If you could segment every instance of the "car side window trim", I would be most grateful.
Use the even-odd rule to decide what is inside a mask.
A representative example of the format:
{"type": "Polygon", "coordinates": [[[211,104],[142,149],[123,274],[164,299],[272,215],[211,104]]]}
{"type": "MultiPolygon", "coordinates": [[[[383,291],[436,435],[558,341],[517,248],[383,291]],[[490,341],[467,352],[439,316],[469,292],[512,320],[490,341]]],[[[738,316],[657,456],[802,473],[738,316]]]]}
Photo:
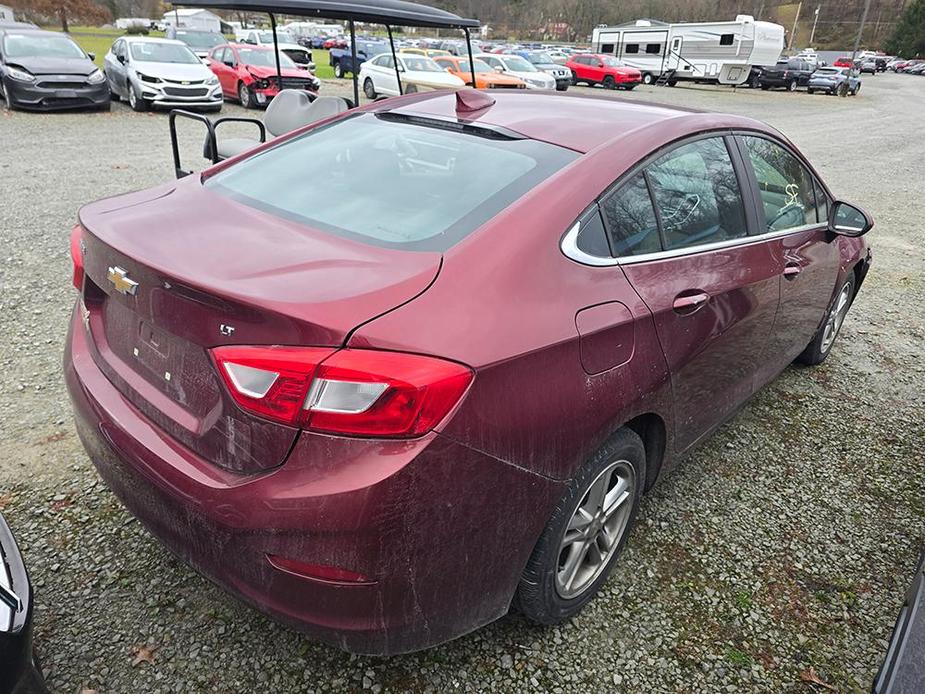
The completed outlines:
{"type": "MultiPolygon", "coordinates": [[[[607,267],[636,264],[692,255],[728,248],[751,245],[819,228],[827,222],[818,222],[789,229],[762,233],[759,216],[758,186],[752,168],[748,166],[743,156],[742,136],[761,137],[781,146],[790,153],[806,168],[818,187],[831,200],[830,192],[803,157],[785,143],[761,131],[735,130],[723,130],[701,133],[674,141],[656,150],[626,171],[597,197],[593,204],[584,210],[573,225],[564,233],[560,241],[560,248],[565,256],[581,264],[596,267],[607,267]],[[645,172],[652,163],[671,151],[692,142],[713,137],[723,138],[735,169],[745,208],[748,234],[743,237],[708,244],[665,250],[665,243],[659,211],[652,195],[652,187],[645,172]],[[590,208],[597,206],[620,189],[640,172],[644,172],[651,202],[656,215],[662,251],[634,256],[608,257],[593,256],[578,248],[577,241],[582,219],[586,217],[590,208]]],[[[613,243],[609,229],[608,242],[613,243]]]]}

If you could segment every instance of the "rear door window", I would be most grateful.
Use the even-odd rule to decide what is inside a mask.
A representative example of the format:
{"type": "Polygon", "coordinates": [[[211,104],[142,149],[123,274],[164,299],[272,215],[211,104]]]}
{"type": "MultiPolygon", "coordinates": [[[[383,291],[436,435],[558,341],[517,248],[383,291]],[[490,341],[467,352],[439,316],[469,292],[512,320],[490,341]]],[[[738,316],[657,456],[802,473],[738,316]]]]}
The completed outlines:
{"type": "Polygon", "coordinates": [[[737,239],[748,235],[744,204],[736,172],[724,139],[715,137],[695,141],[681,146],[662,157],[648,167],[648,177],[662,229],[666,249],[670,250],[737,239]]]}
{"type": "Polygon", "coordinates": [[[753,168],[763,209],[765,232],[773,232],[797,228],[816,223],[817,217],[813,178],[797,158],[783,147],[768,139],[760,137],[743,137],[747,159],[753,168]]]}

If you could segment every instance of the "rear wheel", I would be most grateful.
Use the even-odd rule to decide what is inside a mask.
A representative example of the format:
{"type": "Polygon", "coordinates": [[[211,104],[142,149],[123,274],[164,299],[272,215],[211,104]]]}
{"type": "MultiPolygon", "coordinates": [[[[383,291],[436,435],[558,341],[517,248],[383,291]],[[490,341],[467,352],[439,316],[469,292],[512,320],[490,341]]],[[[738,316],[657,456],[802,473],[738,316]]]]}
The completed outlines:
{"type": "Polygon", "coordinates": [[[807,93],[811,95],[814,94],[815,90],[812,88],[807,88],[807,93]]]}
{"type": "Polygon", "coordinates": [[[525,568],[515,596],[515,604],[528,619],[543,624],[555,624],[574,616],[592,599],[606,580],[625,544],[633,525],[646,478],[644,445],[639,436],[629,429],[619,429],[576,474],[539,539],[525,568]]]}
{"type": "Polygon", "coordinates": [[[860,82],[851,92],[852,96],[856,95],[860,92],[861,86],[860,82]]]}
{"type": "Polygon", "coordinates": [[[643,73],[642,78],[642,83],[648,85],[652,84],[654,80],[654,79],[651,73],[643,73]]]}
{"type": "Polygon", "coordinates": [[[255,100],[251,91],[247,85],[241,82],[238,87],[238,97],[241,104],[245,109],[251,109],[255,108],[255,100]]]}
{"type": "Polygon", "coordinates": [[[798,84],[797,79],[793,79],[788,83],[787,87],[788,91],[793,92],[797,90],[798,84]]]}
{"type": "Polygon", "coordinates": [[[611,90],[615,88],[615,81],[612,75],[606,75],[603,81],[603,87],[606,89],[611,90]]]}
{"type": "Polygon", "coordinates": [[[340,62],[336,62],[334,66],[334,76],[339,79],[345,78],[345,72],[340,62]]]}
{"type": "Polygon", "coordinates": [[[364,86],[363,87],[364,93],[368,99],[373,100],[377,98],[377,93],[373,82],[371,78],[367,77],[364,82],[364,86]]]}
{"type": "Polygon", "coordinates": [[[838,293],[832,303],[824,321],[808,346],[797,358],[797,362],[808,365],[817,365],[826,359],[839,333],[854,297],[855,283],[855,278],[853,272],[842,285],[838,293]]]}

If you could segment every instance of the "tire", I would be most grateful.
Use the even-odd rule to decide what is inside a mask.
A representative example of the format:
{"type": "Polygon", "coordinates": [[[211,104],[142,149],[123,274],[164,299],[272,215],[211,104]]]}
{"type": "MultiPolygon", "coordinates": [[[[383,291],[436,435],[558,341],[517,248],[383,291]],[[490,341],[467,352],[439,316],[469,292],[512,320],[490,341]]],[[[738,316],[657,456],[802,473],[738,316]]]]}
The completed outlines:
{"type": "Polygon", "coordinates": [[[579,80],[577,75],[573,70],[571,73],[572,86],[576,86],[579,84],[579,80]]]}
{"type": "Polygon", "coordinates": [[[343,79],[345,76],[345,72],[340,62],[339,61],[334,64],[334,76],[339,79],[343,79]]]}
{"type": "Polygon", "coordinates": [[[377,95],[374,84],[371,78],[367,77],[364,82],[363,89],[364,93],[368,99],[372,100],[376,99],[377,95]]]}
{"type": "Polygon", "coordinates": [[[568,84],[563,84],[561,85],[557,85],[556,90],[556,91],[561,92],[565,92],[568,90],[569,86],[568,84]]]}
{"type": "Polygon", "coordinates": [[[649,85],[653,83],[654,79],[651,73],[643,73],[642,78],[642,83],[646,85],[649,85]]]}
{"type": "Polygon", "coordinates": [[[798,84],[797,80],[793,79],[788,83],[787,87],[788,91],[793,92],[797,91],[798,84]]]}
{"type": "Polygon", "coordinates": [[[749,87],[752,89],[756,89],[760,87],[760,78],[757,74],[749,79],[749,87]]]}
{"type": "Polygon", "coordinates": [[[802,364],[812,366],[822,363],[831,351],[845,319],[854,299],[856,279],[853,271],[842,285],[832,302],[822,324],[805,350],[797,357],[795,361],[802,364]]]}
{"type": "Polygon", "coordinates": [[[838,91],[838,95],[841,97],[847,97],[848,93],[848,88],[847,83],[843,83],[839,86],[838,91]]]}
{"type": "Polygon", "coordinates": [[[678,84],[678,80],[676,79],[669,79],[667,83],[668,87],[674,87],[678,84]]]}
{"type": "Polygon", "coordinates": [[[615,87],[615,79],[610,75],[606,75],[602,83],[604,88],[612,91],[615,87]]]}
{"type": "Polygon", "coordinates": [[[527,619],[540,624],[557,624],[574,616],[591,600],[606,581],[631,532],[646,479],[645,450],[641,439],[634,431],[623,428],[610,437],[582,467],[573,478],[542,533],[523,572],[515,596],[514,605],[527,619]],[[600,515],[600,507],[619,484],[625,487],[611,502],[614,507],[609,517],[600,515]],[[594,496],[602,497],[601,504],[595,503],[594,496]],[[576,519],[583,525],[574,528],[576,519]]]}
{"type": "Polygon", "coordinates": [[[760,87],[760,89],[766,91],[770,89],[770,86],[768,85],[761,84],[760,87]]]}
{"type": "Polygon", "coordinates": [[[128,88],[128,102],[133,111],[138,112],[143,112],[147,110],[147,102],[137,92],[133,86],[129,83],[128,88]]]}
{"type": "Polygon", "coordinates": [[[256,107],[254,96],[248,86],[241,81],[238,86],[238,97],[241,104],[245,109],[252,109],[256,107]]]}
{"type": "Polygon", "coordinates": [[[855,96],[860,92],[861,88],[861,84],[858,84],[851,93],[853,97],[854,96],[855,96]]]}
{"type": "Polygon", "coordinates": [[[812,88],[807,88],[807,93],[811,95],[814,94],[815,90],[812,88]]]}
{"type": "Polygon", "coordinates": [[[634,84],[631,84],[633,85],[626,85],[626,86],[622,88],[627,91],[631,91],[638,85],[634,84]]]}

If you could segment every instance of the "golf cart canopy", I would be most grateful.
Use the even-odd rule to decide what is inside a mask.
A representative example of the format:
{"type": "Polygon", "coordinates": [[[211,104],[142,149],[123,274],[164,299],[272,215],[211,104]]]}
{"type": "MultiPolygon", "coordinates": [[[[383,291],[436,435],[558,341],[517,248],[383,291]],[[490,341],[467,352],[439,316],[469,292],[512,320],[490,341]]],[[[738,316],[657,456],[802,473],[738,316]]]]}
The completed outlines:
{"type": "Polygon", "coordinates": [[[479,27],[479,20],[463,18],[443,10],[404,0],[182,0],[174,4],[179,6],[305,16],[347,21],[398,26],[465,29],[479,27]]]}

